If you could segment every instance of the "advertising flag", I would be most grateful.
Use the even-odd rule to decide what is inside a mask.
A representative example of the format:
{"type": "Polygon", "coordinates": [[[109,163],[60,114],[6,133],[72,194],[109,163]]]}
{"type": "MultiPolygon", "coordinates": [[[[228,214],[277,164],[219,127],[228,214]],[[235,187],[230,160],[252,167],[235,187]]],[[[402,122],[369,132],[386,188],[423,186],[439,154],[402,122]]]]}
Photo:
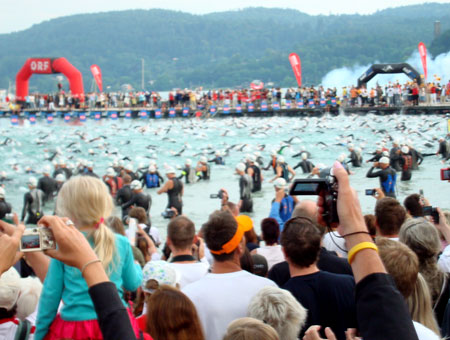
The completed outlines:
{"type": "Polygon", "coordinates": [[[94,65],[91,66],[91,71],[96,82],[101,93],[102,92],[103,92],[102,80],[102,76],[101,72],[100,67],[94,64],[94,65]]]}
{"type": "Polygon", "coordinates": [[[289,56],[289,60],[291,64],[293,71],[297,81],[298,87],[301,87],[302,83],[301,68],[301,63],[300,59],[298,55],[294,53],[291,53],[289,56]]]}
{"type": "Polygon", "coordinates": [[[427,50],[425,44],[422,42],[420,42],[418,46],[419,52],[421,59],[423,67],[424,72],[425,82],[427,81],[427,50]]]}

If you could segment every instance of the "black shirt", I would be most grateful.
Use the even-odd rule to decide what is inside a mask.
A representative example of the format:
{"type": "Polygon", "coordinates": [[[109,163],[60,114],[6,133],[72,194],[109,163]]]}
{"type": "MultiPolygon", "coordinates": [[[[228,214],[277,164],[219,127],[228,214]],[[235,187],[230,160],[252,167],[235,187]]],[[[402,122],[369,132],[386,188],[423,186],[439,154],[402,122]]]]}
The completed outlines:
{"type": "Polygon", "coordinates": [[[2,219],[6,216],[4,215],[11,213],[11,205],[3,200],[4,199],[0,199],[0,219],[2,219]]]}
{"type": "Polygon", "coordinates": [[[45,177],[40,178],[38,182],[37,188],[43,191],[44,195],[44,202],[45,202],[49,201],[57,190],[57,184],[56,180],[48,176],[43,176],[45,177]]]}
{"type": "Polygon", "coordinates": [[[331,328],[339,340],[345,340],[345,331],[349,328],[357,328],[356,317],[356,306],[354,296],[355,283],[353,277],[346,275],[335,274],[322,271],[315,273],[291,278],[282,288],[291,292],[294,296],[308,311],[307,321],[301,332],[300,338],[303,338],[305,331],[312,325],[321,325],[323,330],[327,327],[331,328]]]}
{"type": "MultiPolygon", "coordinates": [[[[317,265],[320,270],[325,271],[332,273],[339,274],[344,274],[353,276],[353,273],[351,267],[346,259],[339,257],[333,252],[326,249],[322,247],[319,254],[319,259],[317,265]]],[[[290,278],[290,272],[288,263],[284,261],[273,266],[268,274],[268,278],[275,282],[279,287],[283,286],[290,278]]]]}
{"type": "Polygon", "coordinates": [[[138,192],[140,193],[134,193],[132,197],[129,201],[122,205],[122,209],[127,209],[131,207],[132,206],[142,207],[147,213],[150,211],[152,201],[150,195],[148,195],[142,192],[138,192]]]}

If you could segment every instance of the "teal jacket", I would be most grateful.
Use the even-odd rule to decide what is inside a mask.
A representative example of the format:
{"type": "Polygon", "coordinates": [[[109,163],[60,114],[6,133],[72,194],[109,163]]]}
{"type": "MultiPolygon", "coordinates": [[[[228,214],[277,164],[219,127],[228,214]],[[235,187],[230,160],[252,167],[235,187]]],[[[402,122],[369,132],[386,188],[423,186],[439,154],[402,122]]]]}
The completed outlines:
{"type": "MultiPolygon", "coordinates": [[[[40,299],[34,340],[42,340],[46,335],[57,313],[61,299],[63,303],[60,313],[62,319],[68,321],[80,321],[98,319],[92,302],[88,292],[88,287],[79,270],[73,267],[68,266],[57,260],[51,259],[50,265],[44,283],[40,299]]],[[[127,305],[123,299],[123,288],[129,291],[134,291],[141,285],[142,279],[142,271],[140,266],[134,262],[131,246],[127,238],[121,235],[115,234],[115,239],[116,257],[110,267],[109,279],[115,284],[125,306],[127,305]]]]}

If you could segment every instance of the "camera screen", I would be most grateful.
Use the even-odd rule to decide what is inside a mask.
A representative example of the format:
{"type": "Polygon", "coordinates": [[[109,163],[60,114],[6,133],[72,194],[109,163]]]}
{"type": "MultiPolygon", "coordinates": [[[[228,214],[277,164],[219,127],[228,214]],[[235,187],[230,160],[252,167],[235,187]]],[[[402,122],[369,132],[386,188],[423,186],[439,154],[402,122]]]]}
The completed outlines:
{"type": "Polygon", "coordinates": [[[450,170],[444,170],[443,173],[443,179],[446,180],[450,180],[450,170]]]}
{"type": "Polygon", "coordinates": [[[319,194],[319,191],[320,183],[304,183],[298,182],[300,183],[296,183],[295,188],[294,186],[293,191],[297,194],[305,194],[315,195],[319,194]]]}
{"type": "Polygon", "coordinates": [[[39,249],[40,247],[40,239],[39,234],[35,234],[31,235],[26,235],[22,236],[21,242],[22,244],[22,249],[39,249]]]}

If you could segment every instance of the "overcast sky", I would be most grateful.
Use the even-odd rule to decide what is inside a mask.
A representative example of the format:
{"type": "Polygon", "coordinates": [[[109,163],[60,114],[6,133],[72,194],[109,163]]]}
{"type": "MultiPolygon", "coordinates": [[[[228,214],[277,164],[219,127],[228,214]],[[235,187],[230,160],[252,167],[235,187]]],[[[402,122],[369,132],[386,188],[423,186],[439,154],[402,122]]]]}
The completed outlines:
{"type": "MultiPolygon", "coordinates": [[[[260,6],[267,7],[293,8],[312,15],[323,14],[368,14],[393,6],[399,6],[424,3],[419,0],[358,0],[318,0],[314,1],[296,0],[228,0],[224,1],[212,0],[75,0],[0,0],[0,33],[7,33],[28,28],[32,25],[54,18],[75,14],[117,10],[162,8],[200,14],[260,6]]],[[[450,0],[437,0],[433,2],[449,3],[450,0]]]]}

